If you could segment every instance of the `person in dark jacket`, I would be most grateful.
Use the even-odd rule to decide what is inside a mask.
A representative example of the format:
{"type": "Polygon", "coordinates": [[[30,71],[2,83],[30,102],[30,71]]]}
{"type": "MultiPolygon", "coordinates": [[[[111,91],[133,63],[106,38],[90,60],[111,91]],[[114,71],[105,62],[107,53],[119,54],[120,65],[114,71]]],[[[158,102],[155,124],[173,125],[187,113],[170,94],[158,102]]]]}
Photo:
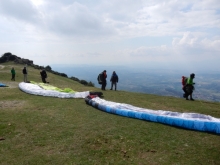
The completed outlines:
{"type": "Polygon", "coordinates": [[[45,70],[44,69],[39,73],[41,74],[42,82],[45,83],[49,83],[46,81],[47,75],[47,74],[45,70]]]}
{"type": "Polygon", "coordinates": [[[193,81],[194,77],[195,79],[195,75],[193,72],[191,75],[190,73],[190,77],[187,79],[187,83],[185,89],[186,92],[185,97],[187,101],[188,99],[189,101],[188,96],[190,96],[190,100],[192,101],[194,101],[193,97],[192,99],[192,94],[194,89],[194,85],[195,83],[193,81]]]}
{"type": "Polygon", "coordinates": [[[106,71],[105,69],[102,73],[101,79],[102,85],[101,89],[104,90],[105,90],[107,84],[106,80],[107,76],[106,71]]]}
{"type": "Polygon", "coordinates": [[[114,70],[110,80],[111,84],[111,89],[110,90],[114,89],[113,88],[113,84],[115,86],[115,90],[117,90],[117,84],[119,79],[118,76],[114,70]]]}
{"type": "Polygon", "coordinates": [[[25,66],[23,69],[24,81],[25,82],[27,82],[27,70],[25,66]]]}

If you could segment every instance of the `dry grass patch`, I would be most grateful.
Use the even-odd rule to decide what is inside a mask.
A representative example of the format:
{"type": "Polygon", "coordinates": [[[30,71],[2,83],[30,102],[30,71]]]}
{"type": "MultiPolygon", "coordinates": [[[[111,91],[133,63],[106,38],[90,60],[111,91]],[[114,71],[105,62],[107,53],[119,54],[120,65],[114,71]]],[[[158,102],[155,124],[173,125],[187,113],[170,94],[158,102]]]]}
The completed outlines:
{"type": "Polygon", "coordinates": [[[6,66],[1,65],[0,64],[0,69],[2,69],[6,66]]]}
{"type": "Polygon", "coordinates": [[[3,81],[1,82],[9,87],[2,87],[2,89],[11,88],[18,88],[18,86],[20,82],[12,81],[3,81]]]}
{"type": "Polygon", "coordinates": [[[25,101],[17,100],[8,100],[6,101],[0,101],[0,107],[1,109],[16,108],[21,108],[25,105],[25,101]]]}

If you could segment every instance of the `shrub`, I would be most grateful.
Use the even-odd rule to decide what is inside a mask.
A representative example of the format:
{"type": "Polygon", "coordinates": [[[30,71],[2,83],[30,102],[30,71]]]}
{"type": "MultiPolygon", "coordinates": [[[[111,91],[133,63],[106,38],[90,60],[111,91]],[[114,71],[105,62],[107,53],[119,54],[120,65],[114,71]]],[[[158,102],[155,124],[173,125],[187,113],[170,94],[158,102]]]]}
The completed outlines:
{"type": "Polygon", "coordinates": [[[10,57],[9,55],[9,60],[12,61],[16,60],[17,57],[15,55],[11,55],[10,57]]]}
{"type": "Polygon", "coordinates": [[[3,63],[7,61],[7,57],[3,56],[0,58],[0,63],[3,63]]]}
{"type": "Polygon", "coordinates": [[[48,71],[51,71],[52,69],[49,65],[44,68],[48,71]]]}
{"type": "Polygon", "coordinates": [[[88,86],[94,87],[94,83],[91,82],[91,80],[88,84],[88,86]]]}
{"type": "Polygon", "coordinates": [[[64,73],[60,73],[61,76],[64,77],[69,77],[64,73]]]}
{"type": "Polygon", "coordinates": [[[75,77],[71,77],[69,78],[75,81],[79,81],[77,82],[81,81],[77,78],[75,77]]]}
{"type": "Polygon", "coordinates": [[[84,80],[80,80],[80,83],[84,85],[88,85],[88,82],[84,80]]]}

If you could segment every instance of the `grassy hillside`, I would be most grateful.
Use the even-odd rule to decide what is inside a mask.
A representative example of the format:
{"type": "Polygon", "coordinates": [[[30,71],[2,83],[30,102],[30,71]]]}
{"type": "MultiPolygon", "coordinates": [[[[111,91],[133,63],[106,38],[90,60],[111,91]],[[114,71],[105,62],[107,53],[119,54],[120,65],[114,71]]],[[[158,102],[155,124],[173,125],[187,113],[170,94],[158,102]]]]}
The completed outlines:
{"type": "MultiPolygon", "coordinates": [[[[11,63],[2,63],[3,67],[0,66],[0,82],[10,86],[0,88],[0,148],[1,152],[0,157],[0,164],[5,165],[24,164],[35,165],[51,164],[55,165],[68,164],[81,165],[106,164],[137,165],[150,164],[154,165],[161,164],[190,164],[194,165],[201,164],[220,164],[220,136],[218,135],[183,129],[161,124],[123,117],[106,113],[98,110],[86,104],[84,99],[64,99],[31,95],[23,92],[19,90],[18,85],[23,79],[22,70],[24,66],[11,63]],[[11,81],[11,77],[10,70],[13,65],[16,71],[16,81],[11,81]]],[[[220,118],[220,103],[200,101],[188,101],[178,98],[127,92],[125,91],[107,91],[103,91],[105,100],[125,103],[140,107],[157,110],[166,110],[182,112],[193,112],[205,114],[220,118]]],[[[102,91],[93,87],[87,87],[70,79],[48,73],[48,80],[50,84],[62,88],[68,87],[78,91],[102,91]]],[[[28,67],[28,79],[39,82],[41,81],[40,77],[39,70],[28,67]]]]}

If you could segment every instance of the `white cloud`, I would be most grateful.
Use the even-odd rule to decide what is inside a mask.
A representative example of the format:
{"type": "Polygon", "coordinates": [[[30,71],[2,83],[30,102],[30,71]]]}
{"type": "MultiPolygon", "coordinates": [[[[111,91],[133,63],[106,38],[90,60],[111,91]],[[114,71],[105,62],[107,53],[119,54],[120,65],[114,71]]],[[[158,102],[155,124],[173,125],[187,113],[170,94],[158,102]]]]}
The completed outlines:
{"type": "Polygon", "coordinates": [[[1,0],[0,3],[0,12],[3,16],[4,18],[11,19],[14,21],[20,21],[18,20],[25,21],[26,23],[30,22],[33,23],[39,20],[39,14],[37,10],[33,4],[28,0],[18,0],[20,1],[12,0],[1,0]]]}
{"type": "Polygon", "coordinates": [[[31,0],[31,1],[34,5],[38,7],[39,6],[43,5],[44,4],[44,0],[31,0]]]}
{"type": "Polygon", "coordinates": [[[220,49],[220,41],[219,37],[218,39],[211,38],[211,39],[206,38],[202,38],[198,36],[196,36],[189,32],[185,32],[182,38],[177,38],[173,39],[173,43],[172,41],[173,46],[177,46],[186,47],[184,48],[189,47],[199,49],[202,51],[219,51],[220,49]]]}
{"type": "Polygon", "coordinates": [[[198,37],[194,36],[192,33],[188,32],[184,33],[184,34],[182,38],[175,38],[172,43],[174,46],[179,45],[190,46],[192,47],[197,45],[198,37]]]}
{"type": "Polygon", "coordinates": [[[100,37],[108,35],[110,35],[114,32],[106,24],[102,22],[102,18],[91,12],[87,7],[82,5],[78,3],[74,3],[66,7],[63,7],[58,11],[51,13],[46,19],[48,30],[53,31],[56,33],[63,35],[80,38],[84,38],[95,37],[100,37]]]}
{"type": "Polygon", "coordinates": [[[146,62],[153,63],[158,61],[166,63],[171,63],[172,61],[197,60],[203,62],[211,57],[215,61],[219,61],[220,37],[220,11],[219,13],[220,4],[218,0],[196,0],[192,1],[188,0],[181,1],[171,0],[120,0],[105,1],[103,0],[92,1],[82,0],[52,0],[0,0],[0,35],[2,36],[0,40],[0,48],[4,53],[9,51],[19,56],[23,56],[27,58],[31,55],[32,60],[42,62],[42,63],[52,58],[51,63],[88,63],[90,62],[112,64],[110,63],[131,64],[134,62],[138,65],[146,62]],[[166,37],[171,40],[162,40],[166,37]],[[150,40],[153,40],[150,45],[150,40]]]}

